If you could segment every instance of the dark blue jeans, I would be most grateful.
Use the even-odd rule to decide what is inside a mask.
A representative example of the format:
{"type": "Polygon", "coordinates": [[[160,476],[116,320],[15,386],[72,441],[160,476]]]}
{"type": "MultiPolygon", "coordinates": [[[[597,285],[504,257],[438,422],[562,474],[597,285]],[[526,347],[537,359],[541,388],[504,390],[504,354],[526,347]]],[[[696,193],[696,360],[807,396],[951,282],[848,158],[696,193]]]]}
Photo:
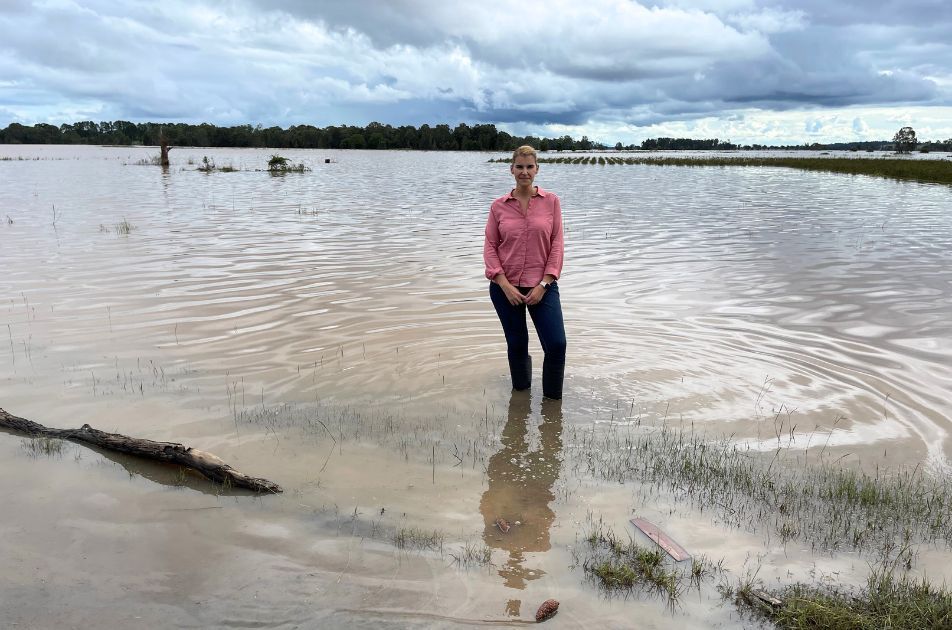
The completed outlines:
{"type": "MultiPolygon", "coordinates": [[[[544,353],[542,376],[543,395],[548,398],[561,399],[562,395],[566,350],[566,339],[558,287],[555,283],[549,286],[540,302],[531,306],[523,304],[516,306],[510,304],[501,287],[495,283],[490,283],[490,296],[503,328],[508,348],[508,358],[513,388],[517,390],[528,389],[531,385],[532,364],[528,349],[529,338],[525,314],[527,309],[537,333],[544,353]]],[[[532,288],[519,287],[520,292],[527,294],[532,288]]]]}

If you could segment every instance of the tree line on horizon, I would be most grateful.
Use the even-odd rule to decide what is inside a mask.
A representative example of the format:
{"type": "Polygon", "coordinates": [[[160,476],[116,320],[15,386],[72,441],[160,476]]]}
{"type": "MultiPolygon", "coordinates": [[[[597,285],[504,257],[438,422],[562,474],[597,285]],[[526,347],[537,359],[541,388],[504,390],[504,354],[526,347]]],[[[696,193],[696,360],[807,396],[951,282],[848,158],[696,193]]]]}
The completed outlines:
{"type": "Polygon", "coordinates": [[[298,125],[287,128],[244,125],[221,127],[210,124],[162,123],[134,123],[126,121],[103,122],[84,121],[58,126],[42,123],[29,126],[12,123],[0,131],[0,144],[49,144],[158,145],[163,137],[172,146],[335,149],[392,149],[474,151],[509,151],[527,143],[544,150],[588,150],[609,148],[602,144],[589,140],[587,136],[575,139],[568,135],[557,138],[542,138],[531,136],[514,136],[489,124],[469,125],[462,123],[453,128],[446,124],[395,127],[374,121],[364,127],[343,125],[320,128],[309,125],[298,125]]]}
{"type": "MultiPolygon", "coordinates": [[[[84,121],[56,126],[44,122],[29,126],[13,122],[0,131],[0,144],[158,145],[163,137],[171,146],[338,149],[396,149],[462,151],[510,151],[526,143],[542,151],[606,150],[611,147],[583,136],[580,140],[567,135],[556,138],[511,135],[492,124],[458,124],[454,129],[446,124],[395,127],[374,121],[364,127],[343,125],[319,128],[311,125],[296,125],[288,128],[245,125],[222,127],[210,124],[134,122],[120,121],[109,122],[84,121]]],[[[617,150],[721,150],[744,149],[874,150],[892,148],[889,140],[839,143],[784,145],[741,145],[717,139],[651,138],[637,145],[616,143],[613,148],[617,150]]],[[[920,143],[920,150],[925,147],[935,150],[952,150],[952,139],[944,142],[920,143]]]]}

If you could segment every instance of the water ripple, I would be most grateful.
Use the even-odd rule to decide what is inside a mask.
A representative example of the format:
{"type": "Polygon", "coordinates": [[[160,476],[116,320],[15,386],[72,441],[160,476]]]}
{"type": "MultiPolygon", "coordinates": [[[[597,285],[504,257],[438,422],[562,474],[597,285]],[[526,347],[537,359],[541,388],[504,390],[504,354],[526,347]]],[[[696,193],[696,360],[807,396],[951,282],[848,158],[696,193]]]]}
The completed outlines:
{"type": "MultiPolygon", "coordinates": [[[[289,152],[289,158],[313,165],[312,173],[274,177],[253,170],[204,174],[181,162],[169,172],[122,164],[120,148],[62,148],[113,159],[0,163],[0,205],[13,222],[0,226],[0,303],[9,338],[0,351],[0,377],[11,384],[28,372],[31,387],[57,393],[64,365],[110,365],[109,356],[132,360],[160,355],[165,362],[185,362],[205,380],[248,377],[273,399],[408,397],[438,400],[449,392],[458,397],[505,384],[505,350],[482,276],[482,233],[489,201],[510,185],[506,167],[486,163],[487,155],[390,152],[289,152]],[[116,234],[115,226],[124,219],[135,226],[130,235],[116,234]]],[[[566,222],[566,266],[560,283],[569,337],[569,399],[595,386],[603,396],[667,402],[666,412],[689,421],[754,437],[778,409],[795,409],[799,425],[813,431],[844,416],[850,426],[844,444],[910,444],[910,454],[924,450],[935,466],[945,466],[952,413],[945,395],[952,383],[952,291],[950,190],[946,187],[771,168],[594,167],[585,165],[546,165],[539,183],[561,194],[566,222]]],[[[268,157],[262,151],[209,149],[208,157],[250,169],[268,157]]]]}

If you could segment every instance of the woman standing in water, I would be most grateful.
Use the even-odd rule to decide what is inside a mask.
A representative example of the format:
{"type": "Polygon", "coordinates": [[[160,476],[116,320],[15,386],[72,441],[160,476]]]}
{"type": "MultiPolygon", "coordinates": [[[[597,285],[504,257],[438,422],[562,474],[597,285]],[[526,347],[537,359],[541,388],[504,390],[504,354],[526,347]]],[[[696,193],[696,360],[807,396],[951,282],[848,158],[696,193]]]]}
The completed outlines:
{"type": "Polygon", "coordinates": [[[540,340],[544,355],[542,378],[543,394],[546,398],[561,399],[565,364],[566,340],[557,282],[562,268],[564,248],[560,199],[554,194],[533,184],[539,169],[536,151],[529,145],[515,149],[510,170],[515,180],[515,188],[492,202],[485,231],[484,256],[486,278],[491,280],[490,297],[501,322],[508,346],[508,358],[513,388],[521,391],[531,386],[531,358],[528,352],[528,333],[525,315],[528,311],[540,340]]]}

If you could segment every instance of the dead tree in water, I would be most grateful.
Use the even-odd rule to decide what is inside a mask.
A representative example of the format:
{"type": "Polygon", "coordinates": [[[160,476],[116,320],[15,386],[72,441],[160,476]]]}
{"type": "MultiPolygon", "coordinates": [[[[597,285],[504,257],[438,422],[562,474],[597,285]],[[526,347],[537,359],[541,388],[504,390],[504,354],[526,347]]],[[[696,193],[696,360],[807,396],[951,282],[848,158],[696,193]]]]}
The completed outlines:
{"type": "Polygon", "coordinates": [[[160,165],[164,168],[168,168],[170,165],[168,154],[170,148],[167,140],[163,134],[160,138],[160,165]]]}
{"type": "Polygon", "coordinates": [[[78,429],[53,429],[11,414],[0,408],[0,429],[6,429],[35,438],[40,437],[68,440],[90,444],[101,448],[161,461],[193,469],[212,481],[233,487],[247,488],[257,492],[279,493],[283,491],[279,485],[266,479],[250,477],[232,468],[214,455],[176,443],[155,441],[105,432],[94,429],[87,424],[78,429]]]}

